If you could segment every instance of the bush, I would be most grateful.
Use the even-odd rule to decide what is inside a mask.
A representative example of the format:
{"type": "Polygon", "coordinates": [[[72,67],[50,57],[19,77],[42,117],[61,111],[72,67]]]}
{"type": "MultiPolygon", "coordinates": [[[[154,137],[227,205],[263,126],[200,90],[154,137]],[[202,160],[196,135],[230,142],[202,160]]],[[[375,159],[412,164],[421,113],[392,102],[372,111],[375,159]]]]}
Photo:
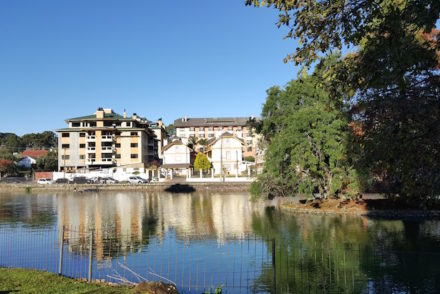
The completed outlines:
{"type": "Polygon", "coordinates": [[[251,162],[255,162],[255,157],[251,156],[247,156],[243,159],[246,161],[251,162]]]}

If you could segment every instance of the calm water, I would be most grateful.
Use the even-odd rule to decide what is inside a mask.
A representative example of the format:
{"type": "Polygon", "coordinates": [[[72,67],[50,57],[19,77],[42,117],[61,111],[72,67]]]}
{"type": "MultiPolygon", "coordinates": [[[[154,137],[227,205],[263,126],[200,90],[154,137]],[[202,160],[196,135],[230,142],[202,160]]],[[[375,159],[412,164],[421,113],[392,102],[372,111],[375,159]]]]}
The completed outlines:
{"type": "Polygon", "coordinates": [[[362,217],[327,215],[292,215],[264,205],[250,202],[247,194],[195,193],[191,194],[143,193],[114,193],[64,193],[30,195],[18,194],[0,194],[0,265],[36,268],[58,272],[60,231],[65,226],[63,274],[74,277],[87,277],[88,265],[87,249],[93,232],[93,277],[112,281],[120,277],[136,282],[139,275],[151,279],[172,280],[184,293],[201,293],[221,285],[225,293],[272,292],[274,272],[272,260],[275,256],[276,287],[278,293],[440,293],[440,221],[387,220],[362,217]],[[275,250],[272,256],[272,240],[275,240],[275,250]]]}

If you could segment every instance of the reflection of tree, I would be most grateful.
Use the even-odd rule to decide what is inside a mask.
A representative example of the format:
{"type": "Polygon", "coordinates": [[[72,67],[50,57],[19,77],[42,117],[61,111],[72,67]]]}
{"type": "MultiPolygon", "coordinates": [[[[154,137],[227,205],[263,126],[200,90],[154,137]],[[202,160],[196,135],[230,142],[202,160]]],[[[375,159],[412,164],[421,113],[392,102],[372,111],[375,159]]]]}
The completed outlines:
{"type": "Polygon", "coordinates": [[[56,223],[56,217],[53,211],[40,206],[37,202],[26,198],[32,198],[29,196],[25,196],[21,197],[16,195],[12,195],[14,196],[8,197],[0,198],[0,224],[5,223],[3,224],[14,225],[20,223],[30,226],[33,228],[45,228],[56,223]]]}
{"type": "MultiPolygon", "coordinates": [[[[401,291],[440,293],[440,285],[434,283],[440,279],[440,272],[438,268],[440,257],[438,236],[433,236],[439,226],[422,226],[429,231],[420,236],[420,223],[410,223],[398,221],[370,221],[366,218],[343,216],[288,215],[268,209],[263,217],[254,213],[252,222],[254,233],[268,240],[266,248],[271,248],[269,239],[276,238],[276,263],[278,291],[295,293],[314,292],[365,292],[367,287],[377,293],[390,292],[394,289],[401,291]],[[438,253],[425,253],[436,249],[438,253]]],[[[269,264],[262,272],[261,276],[255,282],[255,288],[271,287],[273,270],[269,264]]]]}

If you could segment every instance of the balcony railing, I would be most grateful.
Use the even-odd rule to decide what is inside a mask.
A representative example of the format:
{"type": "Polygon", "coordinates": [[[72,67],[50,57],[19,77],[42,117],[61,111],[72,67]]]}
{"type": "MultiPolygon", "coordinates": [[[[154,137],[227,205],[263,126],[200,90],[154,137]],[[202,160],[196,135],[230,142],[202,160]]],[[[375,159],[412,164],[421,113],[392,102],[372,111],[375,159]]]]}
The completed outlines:
{"type": "Polygon", "coordinates": [[[87,140],[90,140],[88,141],[92,140],[96,140],[96,136],[94,135],[89,135],[87,136],[87,140]]]}
{"type": "Polygon", "coordinates": [[[111,135],[102,135],[101,140],[104,141],[113,140],[113,136],[111,135]]]}

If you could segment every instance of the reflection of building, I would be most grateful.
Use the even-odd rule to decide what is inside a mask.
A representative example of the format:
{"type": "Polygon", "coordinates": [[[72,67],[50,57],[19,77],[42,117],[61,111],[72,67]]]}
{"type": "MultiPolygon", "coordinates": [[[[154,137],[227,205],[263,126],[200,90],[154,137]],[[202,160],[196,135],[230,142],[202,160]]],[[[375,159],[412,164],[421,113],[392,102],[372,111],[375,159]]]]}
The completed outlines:
{"type": "Polygon", "coordinates": [[[203,194],[181,195],[162,193],[116,193],[99,193],[101,194],[77,195],[65,195],[58,197],[58,228],[66,227],[65,239],[67,240],[72,251],[79,250],[80,245],[87,245],[90,232],[94,232],[94,241],[97,259],[101,260],[107,256],[114,256],[139,247],[141,244],[145,244],[149,238],[156,236],[160,239],[169,231],[175,231],[178,238],[210,238],[214,237],[221,242],[226,235],[243,235],[251,232],[251,216],[255,208],[245,195],[223,194],[203,194]]]}
{"type": "Polygon", "coordinates": [[[59,135],[58,158],[58,165],[60,170],[73,171],[79,168],[93,168],[119,166],[124,166],[140,168],[145,167],[155,159],[157,158],[157,143],[154,132],[149,126],[149,122],[144,118],[138,116],[134,113],[131,117],[127,117],[125,111],[122,116],[109,109],[98,108],[96,112],[91,115],[67,119],[69,127],[57,130],[59,135]]]}

